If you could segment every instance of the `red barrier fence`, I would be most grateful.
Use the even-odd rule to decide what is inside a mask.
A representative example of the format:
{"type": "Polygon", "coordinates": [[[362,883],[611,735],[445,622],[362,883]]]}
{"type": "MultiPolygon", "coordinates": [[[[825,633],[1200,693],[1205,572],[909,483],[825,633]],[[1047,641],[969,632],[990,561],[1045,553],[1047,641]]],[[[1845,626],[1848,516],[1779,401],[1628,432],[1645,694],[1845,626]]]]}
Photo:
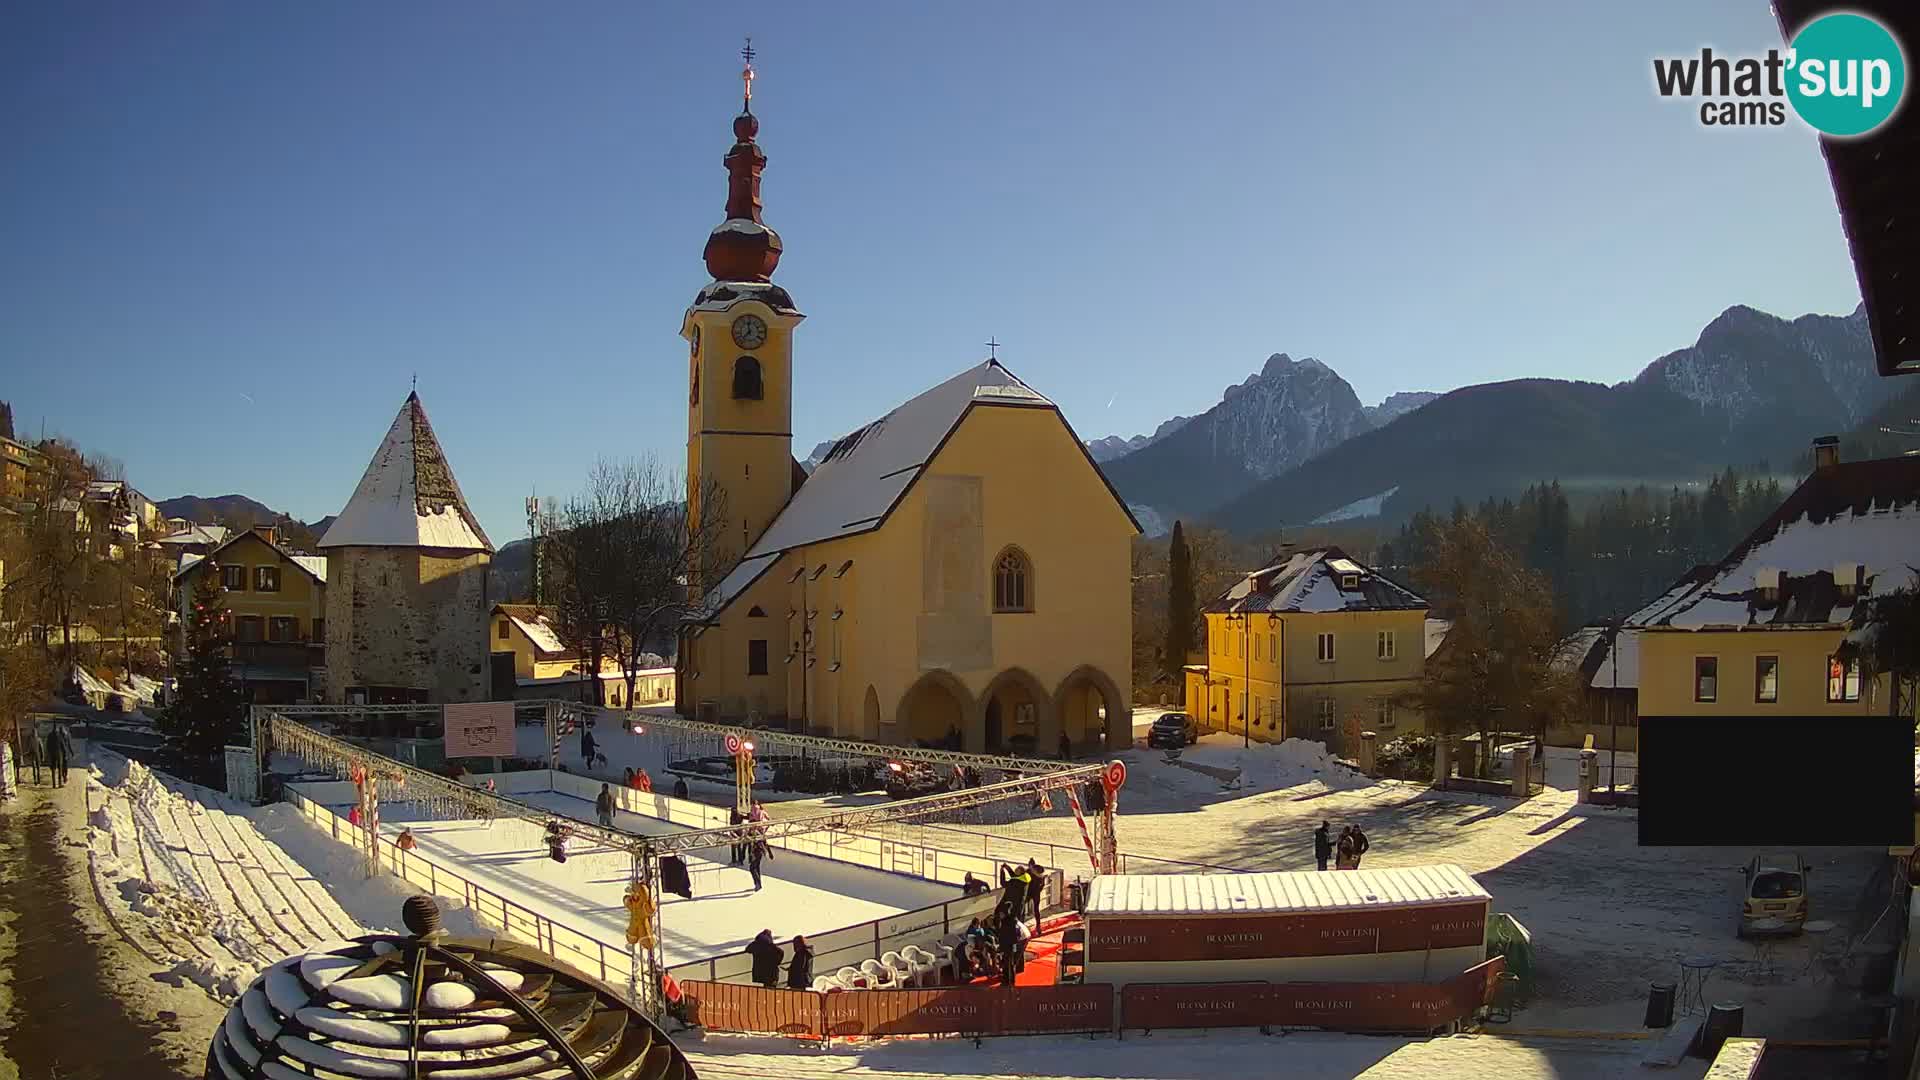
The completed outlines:
{"type": "Polygon", "coordinates": [[[1490,1001],[1506,960],[1497,957],[1443,983],[1295,983],[1135,984],[1121,987],[1116,1015],[1114,986],[1098,984],[1033,987],[956,987],[920,990],[858,990],[825,994],[699,981],[682,983],[689,1020],[711,1030],[770,1033],[813,1038],[873,1037],[919,1034],[996,1035],[1114,1031],[1118,1028],[1309,1027],[1357,1031],[1425,1031],[1465,1020],[1490,1001]]]}

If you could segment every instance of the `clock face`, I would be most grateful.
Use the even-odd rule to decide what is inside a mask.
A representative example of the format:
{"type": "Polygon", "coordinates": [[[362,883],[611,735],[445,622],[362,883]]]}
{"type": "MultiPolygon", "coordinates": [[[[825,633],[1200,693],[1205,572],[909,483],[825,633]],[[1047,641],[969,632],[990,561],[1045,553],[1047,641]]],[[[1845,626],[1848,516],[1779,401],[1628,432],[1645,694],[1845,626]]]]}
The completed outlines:
{"type": "Polygon", "coordinates": [[[764,344],[767,339],[767,326],[759,317],[752,315],[742,315],[734,321],[731,328],[733,339],[736,345],[744,349],[755,349],[764,344]]]}

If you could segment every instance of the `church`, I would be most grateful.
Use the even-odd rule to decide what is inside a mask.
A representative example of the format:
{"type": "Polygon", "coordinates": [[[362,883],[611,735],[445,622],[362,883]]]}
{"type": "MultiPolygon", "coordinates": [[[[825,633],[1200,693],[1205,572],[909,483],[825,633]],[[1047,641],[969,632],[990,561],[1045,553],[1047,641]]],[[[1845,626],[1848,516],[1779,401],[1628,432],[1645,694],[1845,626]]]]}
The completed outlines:
{"type": "Polygon", "coordinates": [[[687,473],[690,515],[724,514],[728,555],[695,577],[699,611],[683,624],[677,666],[679,711],[692,718],[774,726],[890,744],[950,745],[970,751],[1055,756],[1064,737],[1075,752],[1130,744],[1131,541],[1141,530],[1054,403],[993,358],[970,366],[837,441],[810,475],[793,456],[794,337],[804,317],[787,291],[771,281],[783,251],[779,235],[762,221],[761,178],[767,159],[758,145],[749,65],[742,113],[733,122],[726,217],[706,241],[705,265],[712,278],[687,310],[681,329],[689,350],[687,473]]]}

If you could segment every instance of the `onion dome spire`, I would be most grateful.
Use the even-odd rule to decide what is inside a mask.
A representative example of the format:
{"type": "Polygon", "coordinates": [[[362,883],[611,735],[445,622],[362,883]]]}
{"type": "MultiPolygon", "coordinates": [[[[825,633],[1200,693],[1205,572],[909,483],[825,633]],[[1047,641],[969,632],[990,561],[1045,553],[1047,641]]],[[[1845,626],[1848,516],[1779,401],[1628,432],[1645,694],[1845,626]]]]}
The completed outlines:
{"type": "Polygon", "coordinates": [[[761,221],[760,179],[767,159],[754,140],[760,123],[751,111],[753,82],[756,76],[752,64],[755,54],[749,37],[742,51],[743,111],[732,122],[736,141],[723,160],[729,176],[726,220],[710,234],[704,253],[707,268],[716,281],[769,281],[783,251],[779,235],[761,221]]]}

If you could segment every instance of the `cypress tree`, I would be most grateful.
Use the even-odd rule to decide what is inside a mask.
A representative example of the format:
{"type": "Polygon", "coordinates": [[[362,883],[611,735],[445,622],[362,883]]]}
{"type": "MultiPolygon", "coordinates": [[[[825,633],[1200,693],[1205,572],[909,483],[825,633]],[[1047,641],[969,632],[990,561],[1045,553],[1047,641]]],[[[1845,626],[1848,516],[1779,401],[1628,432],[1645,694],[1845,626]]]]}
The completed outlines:
{"type": "Polygon", "coordinates": [[[214,755],[238,736],[243,712],[242,691],[232,678],[228,655],[228,622],[221,596],[220,567],[208,560],[194,587],[187,616],[186,652],[180,663],[176,699],[160,719],[160,729],[186,753],[202,757],[214,755]]]}
{"type": "Polygon", "coordinates": [[[1195,600],[1191,554],[1181,521],[1176,521],[1173,527],[1168,556],[1168,607],[1166,644],[1164,661],[1167,676],[1178,684],[1183,682],[1182,672],[1193,643],[1197,613],[1195,600]]]}

